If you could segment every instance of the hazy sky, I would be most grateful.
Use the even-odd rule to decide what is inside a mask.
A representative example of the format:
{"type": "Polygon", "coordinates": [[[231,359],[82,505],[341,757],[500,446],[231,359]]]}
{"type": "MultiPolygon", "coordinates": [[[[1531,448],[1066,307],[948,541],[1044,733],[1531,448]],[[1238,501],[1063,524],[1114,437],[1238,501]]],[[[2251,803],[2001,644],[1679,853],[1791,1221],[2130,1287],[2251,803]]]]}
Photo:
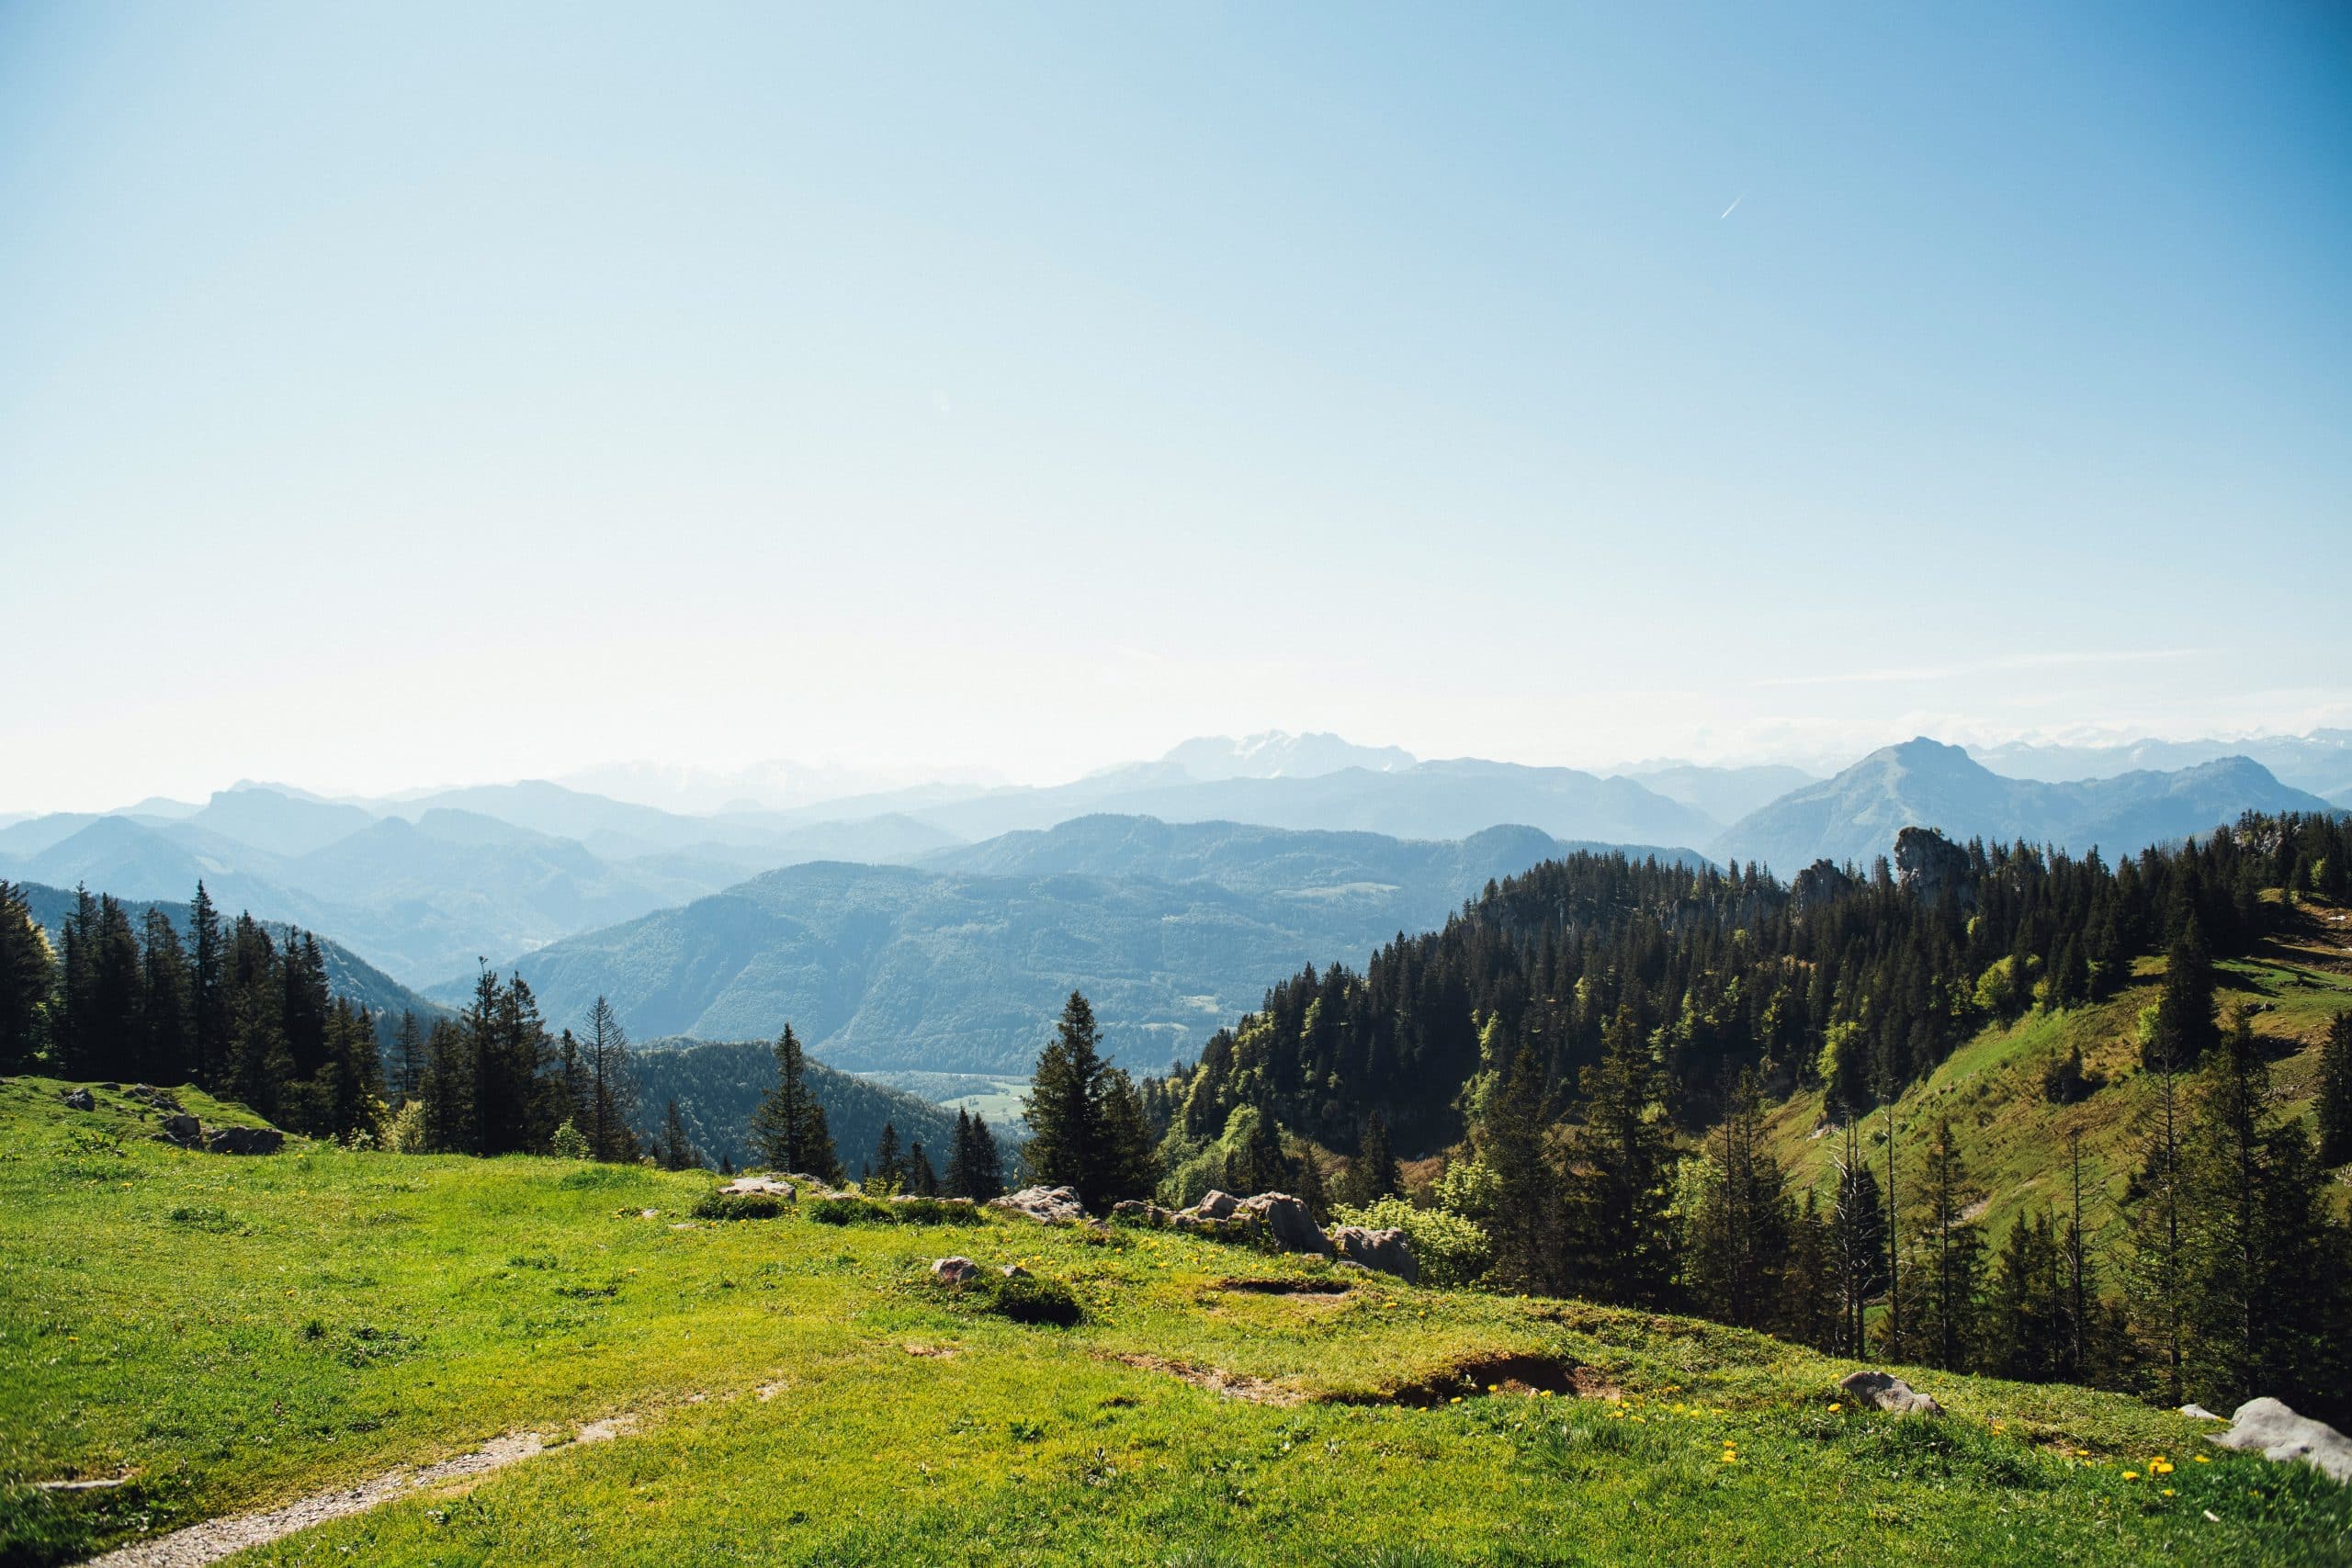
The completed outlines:
{"type": "Polygon", "coordinates": [[[340,789],[551,773],[602,759],[971,763],[1045,781],[1210,732],[1319,728],[1419,751],[1558,762],[1854,750],[1923,729],[1956,740],[2098,728],[2179,735],[2352,722],[2352,13],[2335,6],[967,6],[126,5],[0,3],[0,580],[13,672],[0,686],[0,809],[106,805],[258,775],[340,789]]]}

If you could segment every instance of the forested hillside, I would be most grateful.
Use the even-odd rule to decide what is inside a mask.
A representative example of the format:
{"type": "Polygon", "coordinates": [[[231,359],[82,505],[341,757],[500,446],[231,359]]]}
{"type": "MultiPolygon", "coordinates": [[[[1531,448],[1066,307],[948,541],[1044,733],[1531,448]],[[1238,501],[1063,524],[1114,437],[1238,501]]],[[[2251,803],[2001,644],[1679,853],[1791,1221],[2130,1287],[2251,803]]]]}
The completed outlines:
{"type": "Polygon", "coordinates": [[[1479,1229],[1479,1264],[1506,1286],[1696,1309],[1849,1351],[1875,1342],[1949,1366],[2102,1382],[2225,1405],[2251,1392],[2329,1401],[2352,1316],[2352,1258],[2321,1167],[2352,1159],[2352,953],[2324,936],[2285,979],[2245,961],[2289,933],[2336,932],[2352,859],[2352,829],[2338,816],[2252,818],[2203,840],[2119,862],[1950,840],[1915,829],[1868,871],[1819,863],[1783,885],[1751,865],[1690,870],[1589,853],[1542,865],[1497,887],[1438,931],[1389,943],[1363,967],[1301,972],[1183,1068],[1147,1087],[1171,1181],[1216,1165],[1319,1190],[1333,1178],[1318,1150],[1357,1151],[1334,1184],[1366,1200],[1397,1189],[1388,1153],[1450,1156],[1420,1201],[1479,1229]],[[2130,1064],[2036,1050],[2032,1089],[2047,1111],[2107,1092],[2108,1074],[2139,1075],[2132,1156],[2089,1171],[2091,1207],[2114,1203],[2126,1222],[2107,1247],[2072,1210],[2066,1139],[2042,1136],[2036,1168],[1995,1164],[1973,1136],[2004,1109],[1936,1077],[2042,1021],[2090,1020],[2128,1033],[2130,1064]],[[1765,1113],[1792,1096],[1805,1109],[1783,1134],[1827,1145],[1826,1156],[1798,1161],[1765,1113]],[[1922,1084],[1891,1143],[1864,1130],[1871,1112],[1922,1084]],[[1986,1191],[1971,1162],[2040,1196],[1986,1191]]]}
{"type": "MultiPolygon", "coordinates": [[[[754,1160],[750,1131],[753,1111],[778,1079],[772,1042],[706,1042],[667,1038],[642,1043],[632,1055],[639,1108],[634,1124],[649,1139],[658,1134],[665,1106],[675,1103],[692,1145],[706,1164],[748,1168],[754,1160]]],[[[839,1157],[852,1178],[874,1154],[887,1124],[905,1149],[920,1144],[934,1170],[943,1169],[956,1122],[954,1112],[933,1103],[811,1061],[806,1066],[809,1090],[824,1110],[839,1157]]]]}
{"type": "Polygon", "coordinates": [[[1306,964],[1363,955],[1398,932],[1436,924],[1488,884],[1562,852],[1558,842],[1530,829],[1493,829],[1460,841],[1414,842],[1360,833],[1295,832],[1221,823],[1170,825],[1136,818],[1092,818],[956,851],[917,868],[817,863],[774,872],[707,898],[524,954],[512,964],[556,1017],[571,1017],[595,995],[607,996],[633,1033],[724,1039],[769,1038],[790,1020],[820,1056],[839,1067],[1024,1072],[1069,990],[1083,987],[1098,1003],[1112,1054],[1146,1068],[1163,1066],[1278,976],[1306,964]]]}

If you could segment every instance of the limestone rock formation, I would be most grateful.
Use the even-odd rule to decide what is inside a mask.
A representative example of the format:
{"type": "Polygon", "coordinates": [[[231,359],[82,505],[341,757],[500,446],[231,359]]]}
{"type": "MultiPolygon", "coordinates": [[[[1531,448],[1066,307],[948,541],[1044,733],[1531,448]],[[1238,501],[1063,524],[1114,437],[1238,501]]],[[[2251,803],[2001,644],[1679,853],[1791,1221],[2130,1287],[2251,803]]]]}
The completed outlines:
{"type": "Polygon", "coordinates": [[[1018,1213],[1045,1224],[1078,1224],[1088,1218],[1075,1189],[1066,1186],[1052,1187],[1033,1186],[989,1201],[989,1206],[1018,1213]]]}
{"type": "Polygon", "coordinates": [[[1905,1381],[1883,1371],[1861,1370],[1841,1380],[1840,1387],[1860,1402],[1884,1412],[1900,1415],[1943,1416],[1941,1405],[1930,1396],[1915,1392],[1905,1381]]]}
{"type": "Polygon", "coordinates": [[[2300,1460],[2340,1483],[2352,1483],[2352,1438],[2323,1422],[2301,1416],[2278,1399],[2262,1397],[2243,1404],[2234,1411],[2231,1430],[2211,1435],[2208,1440],[2235,1450],[2257,1450],[2274,1463],[2300,1460]]]}
{"type": "Polygon", "coordinates": [[[1418,1282],[1418,1262],[1405,1232],[1396,1228],[1374,1230],[1351,1225],[1336,1227],[1328,1235],[1341,1259],[1394,1275],[1410,1283],[1418,1282]]]}
{"type": "Polygon", "coordinates": [[[1970,864],[1967,852],[1933,829],[1910,825],[1899,830],[1895,842],[1894,863],[1899,887],[1922,900],[1932,904],[1949,889],[1963,908],[1973,904],[1973,888],[1969,879],[1970,864]]]}

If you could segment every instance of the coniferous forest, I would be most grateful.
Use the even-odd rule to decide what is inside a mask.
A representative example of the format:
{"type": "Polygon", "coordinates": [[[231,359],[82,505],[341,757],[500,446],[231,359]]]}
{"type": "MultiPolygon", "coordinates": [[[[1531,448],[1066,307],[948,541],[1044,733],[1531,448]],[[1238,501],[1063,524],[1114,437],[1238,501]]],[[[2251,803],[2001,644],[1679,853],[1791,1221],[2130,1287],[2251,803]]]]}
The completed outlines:
{"type": "MultiPolygon", "coordinates": [[[[2213,960],[2250,952],[2306,897],[2346,895],[2352,826],[2316,816],[2248,818],[2212,836],[2119,862],[1905,832],[1894,863],[1811,866],[1785,884],[1757,864],[1700,870],[1609,854],[1577,854],[1491,886],[1438,932],[1396,938],[1363,967],[1303,972],[1143,1094],[1174,1199],[1231,1176],[1359,1203],[1377,1222],[1426,1226],[1425,1252],[1468,1230],[1469,1269],[1503,1289],[1690,1311],[1851,1354],[1875,1353],[2025,1379],[2082,1381],[2224,1407],[2256,1392],[2341,1415],[2352,1380],[2352,1238],[2327,1206],[2324,1159],[2352,1148],[2352,1016],[2336,1018],[2325,1054],[2316,1136],[2279,1111],[2251,1013],[2217,1001],[2213,960]],[[1890,1168],[1891,1142],[1865,1134],[1872,1117],[1984,1026],[2101,1001],[2159,959],[2164,981],[2140,1021],[2139,1054],[2164,1111],[2120,1200],[2131,1233],[2120,1245],[2094,1245],[2079,1168],[2049,1172],[2054,1199],[1998,1235],[1983,1235],[1963,1141],[1947,1124],[1890,1168]],[[1820,1089],[1837,1144],[1836,1179],[1798,1193],[1764,1136],[1766,1108],[1797,1089],[1820,1089]],[[1415,1207],[1392,1196],[1396,1148],[1447,1157],[1415,1207]]],[[[2079,1060],[2052,1068],[2052,1100],[2089,1092],[2079,1060]]]]}

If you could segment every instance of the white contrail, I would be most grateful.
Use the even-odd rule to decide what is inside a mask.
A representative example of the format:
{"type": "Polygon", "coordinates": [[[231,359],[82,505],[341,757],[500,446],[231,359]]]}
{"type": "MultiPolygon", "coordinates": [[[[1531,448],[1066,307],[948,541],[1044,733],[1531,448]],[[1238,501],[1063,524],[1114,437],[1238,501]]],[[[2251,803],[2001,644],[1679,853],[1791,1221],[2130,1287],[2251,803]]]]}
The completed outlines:
{"type": "Polygon", "coordinates": [[[1735,198],[1734,202],[1723,211],[1719,219],[1727,219],[1744,198],[1744,193],[1739,197],[1735,198]]]}

